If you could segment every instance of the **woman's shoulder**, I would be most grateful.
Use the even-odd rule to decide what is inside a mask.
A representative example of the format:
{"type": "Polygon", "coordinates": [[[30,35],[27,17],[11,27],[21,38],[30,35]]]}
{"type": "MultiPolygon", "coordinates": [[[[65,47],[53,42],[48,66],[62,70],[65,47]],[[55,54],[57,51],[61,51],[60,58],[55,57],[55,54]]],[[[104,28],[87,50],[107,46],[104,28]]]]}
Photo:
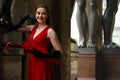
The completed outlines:
{"type": "Polygon", "coordinates": [[[55,30],[51,27],[50,26],[48,30],[48,34],[49,38],[51,36],[57,35],[56,34],[55,30]]]}
{"type": "Polygon", "coordinates": [[[39,26],[35,25],[32,25],[31,28],[31,30],[33,30],[37,28],[39,26]]]}
{"type": "Polygon", "coordinates": [[[48,26],[48,32],[53,32],[55,30],[50,26],[48,26]]]}

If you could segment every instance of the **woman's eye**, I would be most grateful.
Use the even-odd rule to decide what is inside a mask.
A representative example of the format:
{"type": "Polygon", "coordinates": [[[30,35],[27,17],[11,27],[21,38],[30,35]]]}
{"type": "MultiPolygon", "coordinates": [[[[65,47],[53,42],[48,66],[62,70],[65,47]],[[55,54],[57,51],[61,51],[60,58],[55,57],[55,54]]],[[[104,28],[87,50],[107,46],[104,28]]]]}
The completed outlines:
{"type": "Polygon", "coordinates": [[[40,14],[40,12],[37,13],[40,14]]]}

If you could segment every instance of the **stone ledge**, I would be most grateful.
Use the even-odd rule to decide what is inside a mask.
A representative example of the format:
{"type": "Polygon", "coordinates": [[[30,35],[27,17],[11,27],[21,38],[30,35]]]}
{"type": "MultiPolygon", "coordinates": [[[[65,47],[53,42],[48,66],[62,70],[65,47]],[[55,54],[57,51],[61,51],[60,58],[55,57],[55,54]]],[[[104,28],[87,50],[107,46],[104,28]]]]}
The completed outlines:
{"type": "Polygon", "coordinates": [[[78,48],[79,54],[96,54],[96,49],[94,48],[78,48]]]}
{"type": "Polygon", "coordinates": [[[118,48],[104,48],[99,51],[103,54],[120,54],[120,49],[118,48]]]}
{"type": "Polygon", "coordinates": [[[96,80],[96,78],[78,78],[78,80],[96,80]]]}

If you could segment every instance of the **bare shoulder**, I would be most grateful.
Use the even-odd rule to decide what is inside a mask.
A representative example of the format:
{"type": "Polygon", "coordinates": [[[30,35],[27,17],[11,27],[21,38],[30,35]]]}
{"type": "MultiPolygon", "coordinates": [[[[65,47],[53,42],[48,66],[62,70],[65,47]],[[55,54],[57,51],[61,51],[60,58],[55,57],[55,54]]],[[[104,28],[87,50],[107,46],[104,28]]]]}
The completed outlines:
{"type": "Polygon", "coordinates": [[[53,28],[49,28],[48,33],[55,32],[53,28]]]}
{"type": "Polygon", "coordinates": [[[48,35],[50,33],[55,33],[55,30],[54,29],[50,27],[48,31],[48,35]]]}
{"type": "Polygon", "coordinates": [[[53,28],[49,28],[48,33],[49,38],[51,36],[56,36],[56,33],[54,29],[53,28]]]}

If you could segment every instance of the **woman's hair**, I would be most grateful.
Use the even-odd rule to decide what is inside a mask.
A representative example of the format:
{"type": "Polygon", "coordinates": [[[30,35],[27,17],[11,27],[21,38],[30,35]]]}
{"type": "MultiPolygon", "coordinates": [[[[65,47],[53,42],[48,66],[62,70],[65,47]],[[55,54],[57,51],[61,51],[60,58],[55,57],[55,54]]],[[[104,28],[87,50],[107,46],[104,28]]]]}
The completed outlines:
{"type": "Polygon", "coordinates": [[[39,8],[45,8],[47,12],[48,18],[46,20],[46,24],[49,25],[50,25],[50,19],[48,6],[49,5],[43,4],[39,5],[38,5],[35,10],[37,10],[39,8]]]}

